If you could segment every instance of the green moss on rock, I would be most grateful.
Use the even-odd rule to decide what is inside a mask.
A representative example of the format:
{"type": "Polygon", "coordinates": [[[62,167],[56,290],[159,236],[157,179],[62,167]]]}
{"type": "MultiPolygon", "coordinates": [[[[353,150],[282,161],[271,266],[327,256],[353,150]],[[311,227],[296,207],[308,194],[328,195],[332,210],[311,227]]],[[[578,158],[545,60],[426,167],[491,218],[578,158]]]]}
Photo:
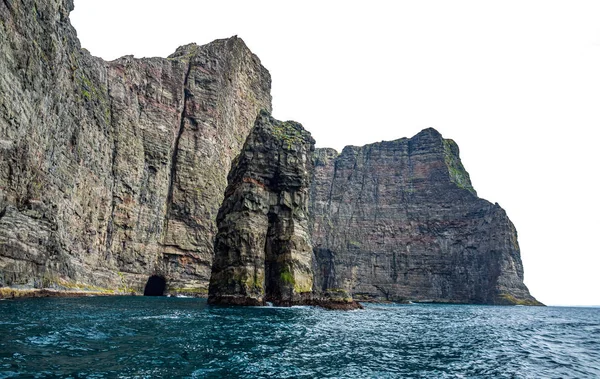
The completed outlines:
{"type": "Polygon", "coordinates": [[[542,306],[545,305],[535,299],[533,300],[529,300],[519,299],[512,295],[508,293],[503,293],[498,296],[500,297],[499,298],[497,304],[500,305],[513,305],[536,306],[542,306]]]}
{"type": "Polygon", "coordinates": [[[285,268],[281,271],[280,276],[282,282],[292,285],[296,284],[292,274],[291,273],[288,268],[285,268]]]}
{"type": "Polygon", "coordinates": [[[282,142],[282,146],[289,149],[293,146],[297,144],[302,144],[306,141],[302,131],[297,127],[295,122],[288,121],[284,122],[278,123],[273,126],[273,135],[282,142]]]}
{"type": "Polygon", "coordinates": [[[444,153],[444,160],[449,172],[450,180],[460,188],[465,189],[476,195],[477,195],[471,183],[469,174],[465,169],[459,157],[459,149],[457,144],[452,139],[443,139],[444,153]]]}

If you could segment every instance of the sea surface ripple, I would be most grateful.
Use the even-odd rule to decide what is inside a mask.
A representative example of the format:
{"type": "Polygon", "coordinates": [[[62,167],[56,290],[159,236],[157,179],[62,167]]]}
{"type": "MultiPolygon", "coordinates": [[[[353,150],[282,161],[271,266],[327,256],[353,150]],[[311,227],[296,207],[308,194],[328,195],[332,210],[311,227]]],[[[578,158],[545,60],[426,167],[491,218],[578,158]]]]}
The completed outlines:
{"type": "Polygon", "coordinates": [[[9,300],[0,302],[0,377],[143,378],[168,377],[211,378],[465,378],[600,378],[600,308],[537,307],[503,307],[463,305],[391,305],[369,304],[361,311],[329,311],[312,307],[258,307],[242,308],[209,306],[201,299],[133,297],[88,297],[90,298],[9,300]]]}

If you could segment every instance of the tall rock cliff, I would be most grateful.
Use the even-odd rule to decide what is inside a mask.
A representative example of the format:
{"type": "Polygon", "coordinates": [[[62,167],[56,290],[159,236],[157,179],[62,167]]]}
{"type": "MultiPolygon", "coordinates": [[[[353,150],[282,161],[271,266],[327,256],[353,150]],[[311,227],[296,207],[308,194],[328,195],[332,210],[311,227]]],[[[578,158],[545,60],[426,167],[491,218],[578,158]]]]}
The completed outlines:
{"type": "Polygon", "coordinates": [[[271,111],[270,76],[257,57],[236,37],[200,46],[193,44],[181,47],[169,57],[137,59],[127,56],[108,63],[89,54],[80,44],[67,16],[73,8],[72,0],[0,0],[0,285],[89,289],[141,293],[148,278],[167,281],[167,292],[207,294],[216,245],[211,303],[305,303],[313,286],[315,300],[350,302],[351,296],[361,299],[420,300],[489,303],[536,303],[522,282],[523,272],[515,228],[500,207],[478,198],[459,159],[457,145],[430,128],[410,139],[346,148],[340,155],[329,149],[316,150],[314,175],[311,160],[312,139],[298,124],[278,122],[259,110],[271,111]],[[244,151],[234,165],[228,183],[226,175],[245,143],[244,151]],[[316,261],[312,261],[311,238],[316,261]]]}
{"type": "Polygon", "coordinates": [[[137,59],[126,57],[110,62],[93,57],[81,47],[67,16],[73,8],[72,0],[7,0],[0,2],[0,285],[20,285],[102,288],[141,291],[148,276],[154,273],[166,277],[171,292],[206,291],[210,273],[216,216],[226,185],[227,170],[243,144],[260,109],[270,109],[270,75],[239,38],[216,41],[205,46],[189,45],[180,48],[168,58],[137,59]]]}
{"type": "Polygon", "coordinates": [[[279,305],[305,303],[310,300],[313,288],[313,253],[310,239],[308,214],[310,181],[313,168],[314,141],[308,132],[299,124],[291,121],[283,122],[274,119],[266,112],[261,112],[239,156],[234,163],[228,178],[229,184],[217,218],[218,232],[215,243],[215,254],[209,290],[209,304],[263,305],[267,301],[279,305]]]}
{"type": "Polygon", "coordinates": [[[350,295],[359,300],[422,301],[501,304],[538,304],[523,283],[523,272],[516,230],[501,207],[478,197],[460,160],[458,147],[454,141],[445,139],[434,129],[426,129],[412,138],[371,144],[361,147],[348,146],[339,154],[331,149],[316,149],[315,174],[311,189],[312,239],[317,261],[316,290],[332,297],[350,295]]]}

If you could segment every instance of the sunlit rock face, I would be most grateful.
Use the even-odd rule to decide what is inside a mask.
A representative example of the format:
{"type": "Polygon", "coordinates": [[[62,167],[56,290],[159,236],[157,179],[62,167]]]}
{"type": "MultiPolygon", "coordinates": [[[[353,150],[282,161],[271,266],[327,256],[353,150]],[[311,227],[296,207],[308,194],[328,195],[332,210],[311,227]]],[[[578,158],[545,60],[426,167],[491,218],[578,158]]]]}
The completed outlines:
{"type": "Polygon", "coordinates": [[[308,227],[309,186],[313,168],[314,141],[308,132],[298,123],[277,121],[266,112],[261,112],[239,156],[234,163],[228,178],[229,184],[217,219],[218,231],[215,243],[215,253],[209,292],[209,304],[262,305],[267,301],[278,305],[306,304],[311,298],[313,286],[313,254],[308,227]]]}
{"type": "Polygon", "coordinates": [[[188,45],[180,48],[168,58],[137,59],[125,57],[109,62],[93,57],[81,47],[67,16],[74,6],[70,0],[12,0],[0,2],[0,285],[27,285],[41,287],[87,287],[141,293],[149,274],[158,273],[167,279],[167,292],[206,294],[210,273],[216,216],[227,184],[226,177],[232,160],[239,152],[260,109],[270,109],[270,75],[239,38],[214,41],[206,46],[188,45]]]}
{"type": "Polygon", "coordinates": [[[469,177],[460,160],[458,147],[452,140],[444,139],[435,129],[426,129],[412,138],[371,144],[362,147],[348,146],[339,154],[333,149],[316,149],[315,168],[311,191],[312,238],[317,264],[315,289],[333,298],[351,296],[358,300],[422,301],[499,304],[537,304],[523,283],[523,272],[516,230],[501,207],[478,198],[469,177]]]}

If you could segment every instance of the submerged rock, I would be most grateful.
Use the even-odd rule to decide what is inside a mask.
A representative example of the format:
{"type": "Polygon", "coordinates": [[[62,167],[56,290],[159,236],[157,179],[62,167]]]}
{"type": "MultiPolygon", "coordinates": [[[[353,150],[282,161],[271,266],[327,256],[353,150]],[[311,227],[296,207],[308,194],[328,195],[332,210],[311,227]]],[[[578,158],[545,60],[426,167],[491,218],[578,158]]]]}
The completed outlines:
{"type": "Polygon", "coordinates": [[[209,290],[209,304],[264,305],[266,301],[278,305],[302,304],[311,298],[313,283],[313,255],[308,226],[308,196],[313,167],[312,160],[314,141],[308,132],[299,124],[291,121],[283,122],[273,119],[266,111],[262,111],[257,118],[255,124],[230,172],[225,197],[217,218],[218,231],[215,242],[215,253],[209,290]]]}

